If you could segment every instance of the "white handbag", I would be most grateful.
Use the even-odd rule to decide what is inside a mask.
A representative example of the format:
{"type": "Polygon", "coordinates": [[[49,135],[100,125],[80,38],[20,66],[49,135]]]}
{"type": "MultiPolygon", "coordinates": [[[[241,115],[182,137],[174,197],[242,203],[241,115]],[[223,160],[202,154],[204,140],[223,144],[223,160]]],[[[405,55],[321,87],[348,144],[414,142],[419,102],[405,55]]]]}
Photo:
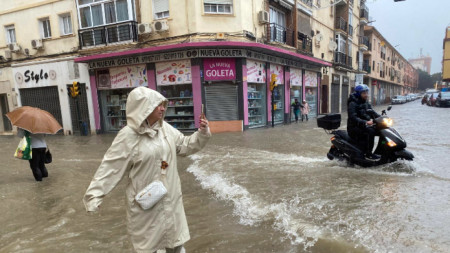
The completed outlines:
{"type": "Polygon", "coordinates": [[[148,185],[135,196],[135,199],[144,210],[147,210],[151,208],[167,194],[167,190],[161,181],[157,180],[154,181],[148,185]]]}

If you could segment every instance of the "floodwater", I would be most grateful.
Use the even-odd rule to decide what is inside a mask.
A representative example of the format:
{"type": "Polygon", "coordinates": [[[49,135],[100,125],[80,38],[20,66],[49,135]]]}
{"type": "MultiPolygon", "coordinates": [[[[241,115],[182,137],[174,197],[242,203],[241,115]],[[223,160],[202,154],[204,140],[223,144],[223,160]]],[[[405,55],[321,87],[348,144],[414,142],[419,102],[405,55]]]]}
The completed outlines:
{"type": "MultiPolygon", "coordinates": [[[[205,150],[188,158],[179,158],[179,165],[185,206],[192,239],[185,245],[187,252],[439,252],[450,252],[450,136],[447,131],[450,124],[449,109],[421,106],[419,100],[403,105],[395,105],[388,115],[394,119],[394,126],[408,142],[408,148],[416,157],[415,162],[400,162],[371,169],[364,169],[325,159],[330,145],[329,135],[317,127],[314,119],[309,122],[236,133],[215,134],[205,150]]],[[[10,136],[1,136],[0,177],[0,252],[133,252],[127,236],[125,220],[125,180],[106,197],[99,213],[87,214],[81,200],[87,187],[114,135],[87,136],[51,136],[47,140],[53,154],[53,163],[48,165],[49,177],[42,182],[35,182],[27,162],[13,159],[13,152],[20,138],[10,136]]]]}

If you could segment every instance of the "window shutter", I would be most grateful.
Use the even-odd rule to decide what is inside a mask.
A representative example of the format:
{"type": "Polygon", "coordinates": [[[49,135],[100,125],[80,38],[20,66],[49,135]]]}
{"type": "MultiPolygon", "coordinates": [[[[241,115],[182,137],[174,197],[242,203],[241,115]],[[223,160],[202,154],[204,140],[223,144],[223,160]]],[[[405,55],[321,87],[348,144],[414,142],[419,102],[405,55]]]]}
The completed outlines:
{"type": "Polygon", "coordinates": [[[158,13],[162,12],[169,11],[169,0],[153,0],[154,6],[153,4],[154,9],[154,13],[158,13]]]}
{"type": "Polygon", "coordinates": [[[207,4],[227,4],[232,5],[233,1],[234,0],[204,0],[204,3],[207,4]]]}

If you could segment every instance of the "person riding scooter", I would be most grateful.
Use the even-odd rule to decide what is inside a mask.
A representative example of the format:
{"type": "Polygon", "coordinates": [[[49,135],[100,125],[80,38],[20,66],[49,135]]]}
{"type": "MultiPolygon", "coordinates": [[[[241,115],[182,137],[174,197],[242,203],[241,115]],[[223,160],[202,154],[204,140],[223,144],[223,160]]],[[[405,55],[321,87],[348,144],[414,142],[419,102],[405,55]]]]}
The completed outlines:
{"type": "Polygon", "coordinates": [[[349,135],[358,145],[364,151],[366,158],[373,159],[375,160],[380,159],[380,156],[372,153],[374,145],[374,139],[376,132],[374,128],[370,126],[374,125],[373,119],[381,116],[373,110],[371,105],[368,101],[369,95],[369,87],[364,84],[360,84],[355,87],[355,91],[349,96],[348,103],[348,113],[347,130],[349,135]]]}

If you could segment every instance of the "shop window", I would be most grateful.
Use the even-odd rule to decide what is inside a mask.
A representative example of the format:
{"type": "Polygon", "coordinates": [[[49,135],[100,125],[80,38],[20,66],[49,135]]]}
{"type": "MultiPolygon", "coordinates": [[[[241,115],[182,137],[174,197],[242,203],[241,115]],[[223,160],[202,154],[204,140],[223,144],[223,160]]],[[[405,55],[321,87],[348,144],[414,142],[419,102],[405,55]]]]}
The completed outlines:
{"type": "Polygon", "coordinates": [[[159,19],[168,18],[169,16],[169,1],[167,0],[153,0],[154,19],[159,19]]]}
{"type": "Polygon", "coordinates": [[[195,131],[194,108],[192,92],[192,84],[178,84],[176,85],[164,85],[158,86],[158,90],[163,96],[167,98],[169,102],[165,116],[165,121],[167,122],[179,130],[186,131],[195,131]]]}
{"type": "Polygon", "coordinates": [[[46,19],[42,19],[38,22],[40,23],[41,36],[43,39],[50,38],[51,38],[51,27],[49,18],[44,18],[46,19]]]}
{"type": "Polygon", "coordinates": [[[208,14],[232,14],[233,12],[233,0],[204,0],[204,12],[208,14]]]}
{"type": "Polygon", "coordinates": [[[129,93],[132,89],[114,89],[110,90],[103,90],[99,92],[100,94],[101,106],[103,118],[104,127],[105,131],[118,131],[123,128],[127,124],[126,117],[126,105],[127,97],[129,93]]]}
{"type": "Polygon", "coordinates": [[[16,40],[15,29],[14,25],[10,26],[5,27],[6,33],[6,40],[8,44],[16,43],[16,40]]]}
{"type": "Polygon", "coordinates": [[[248,84],[248,92],[247,96],[248,104],[248,117],[249,127],[266,126],[266,98],[265,83],[257,83],[253,84],[248,84]]]}
{"type": "Polygon", "coordinates": [[[61,35],[68,35],[73,33],[72,26],[71,15],[67,13],[68,14],[63,14],[59,16],[61,32],[61,35]]]}

